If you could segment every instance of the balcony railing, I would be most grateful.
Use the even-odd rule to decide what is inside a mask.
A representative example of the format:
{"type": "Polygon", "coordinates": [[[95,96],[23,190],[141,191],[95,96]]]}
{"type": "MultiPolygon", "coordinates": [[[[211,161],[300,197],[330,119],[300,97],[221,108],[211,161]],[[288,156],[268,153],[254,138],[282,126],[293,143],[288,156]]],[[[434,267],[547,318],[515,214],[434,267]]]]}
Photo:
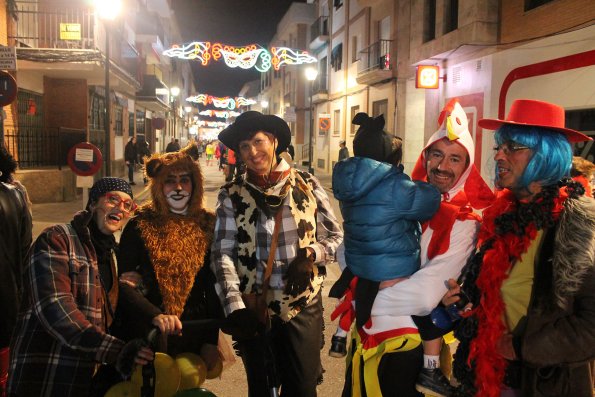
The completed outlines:
{"type": "Polygon", "coordinates": [[[326,16],[321,16],[312,24],[310,28],[311,38],[314,39],[320,36],[328,36],[329,32],[328,33],[329,28],[328,17],[326,16]]]}
{"type": "Polygon", "coordinates": [[[380,40],[359,52],[360,60],[358,70],[359,74],[374,70],[392,70],[390,52],[392,40],[380,40]]]}
{"type": "Polygon", "coordinates": [[[69,6],[67,2],[56,4],[41,4],[36,1],[16,1],[16,20],[13,24],[9,24],[8,39],[15,40],[16,47],[45,48],[88,49],[95,49],[96,45],[95,38],[95,16],[92,8],[80,8],[69,6]]]}
{"type": "Polygon", "coordinates": [[[319,75],[317,79],[313,81],[313,94],[326,93],[328,92],[328,88],[327,77],[326,75],[323,76],[319,75]]]}

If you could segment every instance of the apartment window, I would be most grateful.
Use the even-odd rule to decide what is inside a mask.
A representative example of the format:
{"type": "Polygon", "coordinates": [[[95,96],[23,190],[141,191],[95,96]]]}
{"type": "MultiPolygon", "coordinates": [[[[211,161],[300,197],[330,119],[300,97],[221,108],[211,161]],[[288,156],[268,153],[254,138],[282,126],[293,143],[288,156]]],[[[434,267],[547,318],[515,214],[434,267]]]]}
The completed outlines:
{"type": "Polygon", "coordinates": [[[353,36],[351,42],[351,55],[352,55],[351,59],[352,63],[357,61],[359,58],[358,59],[359,49],[359,43],[358,36],[353,36]]]}
{"type": "Polygon", "coordinates": [[[335,72],[338,71],[342,69],[342,43],[340,43],[333,48],[331,55],[331,66],[335,72]]]}
{"type": "Polygon", "coordinates": [[[423,41],[424,43],[435,39],[436,11],[436,0],[425,0],[424,5],[423,22],[424,20],[423,37],[423,41]]]}
{"type": "Polygon", "coordinates": [[[343,4],[343,0],[334,0],[334,4],[335,10],[338,10],[343,4]]]}
{"type": "Polygon", "coordinates": [[[123,110],[122,106],[116,105],[114,111],[114,132],[116,136],[123,136],[123,110]]]}
{"type": "Polygon", "coordinates": [[[104,121],[105,121],[104,115],[105,109],[105,101],[103,97],[95,93],[91,95],[90,120],[90,129],[97,130],[103,130],[105,125],[104,121]]]}
{"type": "Polygon", "coordinates": [[[554,0],[525,0],[525,6],[524,10],[527,11],[528,11],[541,6],[548,3],[552,2],[554,0]]]}
{"type": "Polygon", "coordinates": [[[383,100],[373,102],[373,117],[376,117],[382,114],[384,115],[385,119],[387,118],[388,102],[387,98],[383,100]]]}
{"type": "Polygon", "coordinates": [[[135,117],[134,112],[129,112],[128,115],[128,132],[129,136],[130,136],[134,135],[135,125],[135,117]]]}
{"type": "Polygon", "coordinates": [[[333,131],[333,136],[338,136],[340,135],[341,117],[341,111],[339,110],[335,110],[333,116],[333,125],[332,123],[333,131]]]}
{"type": "MultiPolygon", "coordinates": [[[[351,107],[351,113],[350,122],[354,119],[355,115],[359,112],[360,106],[358,105],[351,107]]],[[[354,136],[358,127],[355,124],[351,123],[350,131],[350,135],[353,136],[354,136]]]]}
{"type": "MultiPolygon", "coordinates": [[[[579,131],[591,137],[595,136],[595,109],[589,109],[571,110],[565,112],[565,127],[579,131]]],[[[583,142],[574,144],[574,154],[583,157],[591,162],[595,162],[595,145],[592,145],[588,142],[583,142]]]]}
{"type": "Polygon", "coordinates": [[[140,134],[145,134],[145,111],[143,110],[137,110],[136,113],[136,131],[137,135],[140,134]]]}
{"type": "Polygon", "coordinates": [[[459,0],[446,0],[445,4],[444,21],[444,32],[445,34],[455,30],[458,28],[458,18],[459,0]]]}

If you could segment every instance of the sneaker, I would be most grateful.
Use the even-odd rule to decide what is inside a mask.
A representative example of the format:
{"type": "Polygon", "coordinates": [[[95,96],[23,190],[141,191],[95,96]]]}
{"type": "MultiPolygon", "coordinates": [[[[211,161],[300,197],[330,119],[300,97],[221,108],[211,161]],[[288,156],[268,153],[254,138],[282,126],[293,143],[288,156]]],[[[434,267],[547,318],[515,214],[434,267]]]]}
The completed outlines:
{"type": "Polygon", "coordinates": [[[346,346],[347,342],[347,337],[335,336],[332,337],[330,350],[329,351],[329,355],[332,357],[341,358],[346,356],[347,352],[346,346]]]}
{"type": "Polygon", "coordinates": [[[453,394],[454,390],[449,381],[443,373],[440,368],[429,369],[424,367],[419,374],[416,383],[416,390],[429,396],[444,397],[449,397],[453,394]]]}

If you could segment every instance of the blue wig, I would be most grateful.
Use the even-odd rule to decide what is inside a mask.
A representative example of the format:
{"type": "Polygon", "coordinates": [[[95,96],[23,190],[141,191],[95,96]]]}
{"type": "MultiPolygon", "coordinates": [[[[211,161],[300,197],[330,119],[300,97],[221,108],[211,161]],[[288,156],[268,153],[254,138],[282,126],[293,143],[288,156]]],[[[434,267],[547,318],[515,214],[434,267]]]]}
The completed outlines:
{"type": "MultiPolygon", "coordinates": [[[[564,177],[569,175],[572,162],[572,149],[570,143],[563,134],[550,129],[533,126],[522,126],[505,124],[495,132],[495,139],[497,146],[508,141],[513,141],[530,148],[533,154],[520,180],[521,188],[527,189],[531,182],[539,182],[541,186],[546,186],[555,184],[564,177]]],[[[498,174],[496,171],[496,181],[498,174]]]]}

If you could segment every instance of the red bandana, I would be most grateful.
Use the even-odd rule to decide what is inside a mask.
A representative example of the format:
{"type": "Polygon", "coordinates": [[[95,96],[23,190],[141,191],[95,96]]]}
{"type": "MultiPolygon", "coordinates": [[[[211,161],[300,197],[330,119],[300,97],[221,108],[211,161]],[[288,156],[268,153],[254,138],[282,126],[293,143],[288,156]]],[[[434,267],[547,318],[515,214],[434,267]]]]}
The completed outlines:
{"type": "Polygon", "coordinates": [[[268,174],[263,175],[261,174],[257,174],[248,168],[248,177],[248,181],[257,186],[264,189],[268,188],[274,185],[288,176],[291,170],[289,167],[286,171],[272,171],[268,174]]]}
{"type": "MultiPolygon", "coordinates": [[[[504,280],[508,277],[509,271],[514,264],[527,250],[531,243],[537,237],[537,229],[534,223],[529,224],[521,235],[511,232],[501,235],[496,235],[495,219],[502,214],[515,211],[517,202],[511,192],[507,190],[499,194],[494,204],[483,212],[483,223],[479,235],[479,245],[492,238],[494,242],[491,249],[486,250],[481,268],[476,284],[481,292],[481,298],[479,306],[473,311],[478,321],[477,337],[472,341],[470,346],[469,363],[475,359],[475,383],[477,390],[476,396],[487,397],[499,397],[506,366],[506,361],[496,350],[496,343],[504,333],[506,328],[503,322],[503,317],[505,308],[501,293],[501,287],[504,280]]],[[[553,220],[557,220],[563,208],[564,203],[568,196],[566,189],[561,188],[559,197],[555,198],[552,213],[553,220]]]]}

